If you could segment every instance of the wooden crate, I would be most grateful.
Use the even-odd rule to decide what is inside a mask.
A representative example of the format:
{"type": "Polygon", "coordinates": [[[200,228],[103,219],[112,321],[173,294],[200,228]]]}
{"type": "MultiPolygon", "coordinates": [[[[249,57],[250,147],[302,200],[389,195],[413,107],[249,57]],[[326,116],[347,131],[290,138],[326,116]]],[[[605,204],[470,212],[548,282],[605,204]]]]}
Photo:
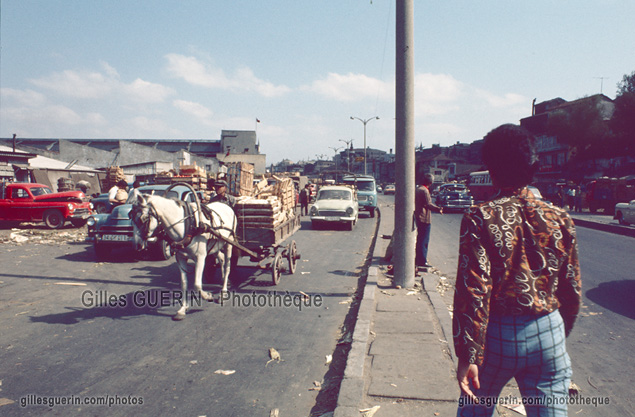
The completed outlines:
{"type": "Polygon", "coordinates": [[[241,162],[236,162],[234,163],[227,163],[227,169],[226,180],[228,184],[228,193],[235,196],[253,196],[253,188],[254,168],[253,164],[241,162]]]}

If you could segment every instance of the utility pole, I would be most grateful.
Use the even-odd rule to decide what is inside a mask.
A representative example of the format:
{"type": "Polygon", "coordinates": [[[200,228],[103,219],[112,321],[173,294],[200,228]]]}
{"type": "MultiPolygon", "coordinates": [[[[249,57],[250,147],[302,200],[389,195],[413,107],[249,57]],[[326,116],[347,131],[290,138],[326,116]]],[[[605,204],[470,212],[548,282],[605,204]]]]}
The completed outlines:
{"type": "Polygon", "coordinates": [[[593,77],[596,79],[600,79],[601,81],[601,94],[603,94],[603,81],[604,79],[608,79],[608,77],[593,77]]]}
{"type": "Polygon", "coordinates": [[[395,227],[393,236],[394,252],[394,269],[395,285],[405,289],[414,287],[415,269],[415,236],[413,216],[414,212],[415,180],[414,99],[414,0],[396,0],[396,126],[395,149],[396,184],[395,205],[395,227]]]}
{"type": "Polygon", "coordinates": [[[363,123],[364,129],[364,175],[368,174],[367,173],[367,167],[366,169],[367,164],[366,157],[367,159],[366,152],[366,126],[369,121],[374,120],[379,120],[379,117],[377,116],[366,119],[362,119],[358,117],[355,117],[351,116],[350,119],[353,120],[358,120],[363,123]]]}
{"type": "Polygon", "coordinates": [[[337,153],[343,148],[341,147],[330,147],[334,152],[334,159],[336,164],[335,175],[335,182],[338,183],[338,158],[339,160],[337,153]]]}

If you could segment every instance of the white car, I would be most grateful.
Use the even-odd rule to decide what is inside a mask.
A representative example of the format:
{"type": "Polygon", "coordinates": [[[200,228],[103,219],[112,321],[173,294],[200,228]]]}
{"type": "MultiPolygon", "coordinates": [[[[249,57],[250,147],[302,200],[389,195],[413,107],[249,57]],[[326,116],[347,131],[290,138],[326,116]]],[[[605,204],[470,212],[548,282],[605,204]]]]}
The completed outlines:
{"type": "Polygon", "coordinates": [[[635,200],[632,200],[628,203],[620,203],[616,204],[615,209],[615,213],[614,218],[618,220],[620,224],[624,225],[635,224],[635,200]]]}
{"type": "Polygon", "coordinates": [[[351,187],[347,186],[323,186],[318,191],[315,202],[310,210],[310,216],[313,228],[326,223],[344,223],[348,230],[352,230],[358,219],[358,215],[359,207],[355,190],[351,187]]]}

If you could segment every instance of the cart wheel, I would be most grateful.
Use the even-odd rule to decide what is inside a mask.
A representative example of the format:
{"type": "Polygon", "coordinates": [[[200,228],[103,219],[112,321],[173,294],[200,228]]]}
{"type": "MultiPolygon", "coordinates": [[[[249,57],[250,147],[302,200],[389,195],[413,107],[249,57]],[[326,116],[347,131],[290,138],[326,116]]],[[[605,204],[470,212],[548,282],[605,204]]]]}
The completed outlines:
{"type": "Polygon", "coordinates": [[[276,252],[273,261],[271,265],[272,280],[274,285],[277,285],[279,282],[282,269],[282,256],[280,252],[276,252]]]}
{"type": "Polygon", "coordinates": [[[289,266],[289,273],[292,274],[295,272],[298,258],[296,242],[292,241],[290,245],[288,250],[287,255],[289,266]]]}

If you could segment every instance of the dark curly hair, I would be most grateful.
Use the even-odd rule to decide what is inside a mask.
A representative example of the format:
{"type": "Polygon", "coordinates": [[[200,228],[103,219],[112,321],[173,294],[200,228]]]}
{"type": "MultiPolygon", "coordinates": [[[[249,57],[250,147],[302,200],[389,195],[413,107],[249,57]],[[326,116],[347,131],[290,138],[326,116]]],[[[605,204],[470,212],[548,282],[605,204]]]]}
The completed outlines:
{"type": "Polygon", "coordinates": [[[485,136],[482,151],[482,158],[490,173],[496,178],[498,186],[502,188],[519,188],[530,184],[538,166],[538,159],[535,144],[535,137],[527,130],[517,125],[511,124],[504,124],[492,130],[485,136]]]}

